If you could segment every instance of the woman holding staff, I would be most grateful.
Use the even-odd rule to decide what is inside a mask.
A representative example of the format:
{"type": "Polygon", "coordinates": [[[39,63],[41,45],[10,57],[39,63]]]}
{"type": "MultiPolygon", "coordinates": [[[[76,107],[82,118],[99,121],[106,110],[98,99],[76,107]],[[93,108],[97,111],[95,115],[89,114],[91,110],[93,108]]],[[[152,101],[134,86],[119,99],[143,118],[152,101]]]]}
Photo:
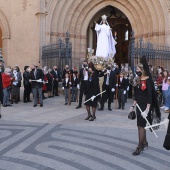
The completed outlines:
{"type": "Polygon", "coordinates": [[[149,72],[149,69],[146,58],[142,56],[141,63],[137,65],[136,73],[138,77],[133,85],[135,88],[135,97],[134,102],[131,108],[130,107],[130,111],[133,111],[134,108],[137,103],[140,108],[140,109],[138,108],[136,109],[137,117],[137,121],[138,131],[139,141],[138,145],[136,149],[132,154],[134,155],[138,155],[143,151],[145,147],[148,147],[148,143],[146,137],[146,130],[144,129],[146,125],[146,120],[147,118],[151,125],[152,123],[152,114],[153,110],[155,110],[156,116],[159,119],[159,121],[161,116],[159,107],[155,92],[154,85],[149,72]],[[142,112],[140,111],[141,108],[142,112]]]}
{"type": "Polygon", "coordinates": [[[86,92],[86,95],[85,102],[87,100],[90,99],[92,99],[86,102],[85,103],[86,107],[86,108],[88,115],[85,119],[85,120],[94,121],[96,118],[95,111],[96,113],[97,101],[97,97],[95,97],[99,92],[100,94],[99,81],[96,69],[95,69],[93,64],[91,63],[89,63],[89,67],[88,71],[89,75],[88,80],[88,84],[86,92]],[[91,115],[90,107],[92,107],[92,113],[91,115]]]}
{"type": "MultiPolygon", "coordinates": [[[[146,73],[144,69],[142,64],[138,64],[137,66],[136,73],[138,75],[138,79],[136,80],[136,84],[134,84],[135,88],[135,100],[132,107],[131,106],[130,111],[132,111],[137,102],[138,104],[145,115],[147,117],[149,112],[152,99],[151,83],[150,82],[149,78],[146,73]]],[[[137,122],[138,130],[139,142],[135,152],[131,153],[134,155],[138,155],[143,151],[145,147],[148,147],[148,143],[146,137],[146,131],[144,128],[146,125],[146,121],[143,116],[145,116],[140,113],[140,111],[137,107],[136,111],[137,115],[137,122]]]]}

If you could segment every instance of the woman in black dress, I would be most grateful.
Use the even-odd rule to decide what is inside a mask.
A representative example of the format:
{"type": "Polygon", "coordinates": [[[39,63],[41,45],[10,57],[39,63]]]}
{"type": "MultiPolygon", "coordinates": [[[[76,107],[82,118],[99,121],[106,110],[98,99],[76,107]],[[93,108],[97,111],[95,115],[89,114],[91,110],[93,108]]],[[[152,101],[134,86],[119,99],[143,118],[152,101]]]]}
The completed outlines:
{"type": "Polygon", "coordinates": [[[89,99],[92,99],[90,100],[89,101],[85,103],[87,112],[88,114],[87,118],[85,118],[85,120],[94,121],[96,118],[95,114],[97,105],[97,97],[94,97],[99,93],[100,93],[99,85],[99,81],[97,71],[95,69],[93,64],[91,62],[89,65],[88,73],[89,71],[88,84],[86,92],[86,96],[85,101],[89,99]],[[92,107],[92,113],[91,115],[90,107],[92,107]]]}
{"type": "Polygon", "coordinates": [[[138,134],[139,138],[139,142],[135,152],[131,153],[134,155],[138,155],[143,151],[145,147],[148,147],[148,143],[146,137],[146,130],[143,128],[146,126],[146,122],[145,118],[151,117],[150,116],[151,112],[149,112],[150,110],[150,106],[152,102],[152,87],[151,83],[150,78],[146,73],[144,69],[142,64],[138,64],[137,66],[136,73],[138,76],[137,80],[136,78],[136,83],[134,84],[135,88],[135,97],[133,105],[130,109],[130,111],[133,111],[135,105],[138,104],[142,111],[142,114],[138,108],[136,109],[137,117],[138,134]]]}

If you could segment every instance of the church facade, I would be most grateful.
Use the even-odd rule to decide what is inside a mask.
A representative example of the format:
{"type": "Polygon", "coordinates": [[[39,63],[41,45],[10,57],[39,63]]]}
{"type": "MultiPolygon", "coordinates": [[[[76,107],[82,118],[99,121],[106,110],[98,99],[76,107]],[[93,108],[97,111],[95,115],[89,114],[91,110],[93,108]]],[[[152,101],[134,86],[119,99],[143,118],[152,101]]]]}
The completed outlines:
{"type": "MultiPolygon", "coordinates": [[[[87,57],[87,47],[95,48],[92,42],[92,32],[88,30],[91,29],[94,21],[99,19],[99,16],[103,15],[102,11],[108,7],[116,8],[117,12],[121,11],[128,20],[131,26],[131,28],[135,33],[135,38],[138,39],[143,36],[144,41],[148,41],[159,44],[166,45],[170,45],[170,0],[14,0],[2,0],[0,3],[0,48],[2,48],[2,52],[5,63],[5,65],[9,66],[19,65],[23,71],[24,65],[37,64],[37,65],[42,64],[42,46],[57,42],[58,38],[64,39],[67,31],[70,33],[70,40],[72,43],[72,61],[73,65],[77,66],[87,57]]],[[[112,18],[120,15],[117,15],[113,12],[112,18]]]]}

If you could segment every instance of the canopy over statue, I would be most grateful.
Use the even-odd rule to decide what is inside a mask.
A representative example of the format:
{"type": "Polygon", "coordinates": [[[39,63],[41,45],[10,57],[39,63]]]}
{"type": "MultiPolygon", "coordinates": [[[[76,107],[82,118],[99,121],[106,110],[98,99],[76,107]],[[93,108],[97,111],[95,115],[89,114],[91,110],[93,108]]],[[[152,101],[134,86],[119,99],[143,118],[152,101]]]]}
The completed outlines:
{"type": "Polygon", "coordinates": [[[97,24],[97,22],[95,28],[97,35],[97,43],[96,56],[99,57],[105,57],[103,58],[110,57],[114,57],[114,56],[116,53],[115,45],[118,43],[114,40],[111,29],[107,21],[107,17],[108,16],[104,15],[100,18],[102,18],[102,20],[100,24],[97,24]]]}

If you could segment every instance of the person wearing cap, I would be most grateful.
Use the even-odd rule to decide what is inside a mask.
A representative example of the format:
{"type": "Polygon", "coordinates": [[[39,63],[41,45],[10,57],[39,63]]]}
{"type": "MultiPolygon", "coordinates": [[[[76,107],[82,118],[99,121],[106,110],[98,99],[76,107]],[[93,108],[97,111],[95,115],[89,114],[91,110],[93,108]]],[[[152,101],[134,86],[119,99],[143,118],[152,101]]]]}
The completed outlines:
{"type": "Polygon", "coordinates": [[[11,69],[7,68],[6,67],[3,74],[2,72],[2,78],[3,92],[3,105],[4,107],[11,106],[12,106],[10,103],[9,99],[11,86],[12,85],[12,81],[15,79],[11,77],[10,72],[11,74],[11,69]]]}
{"type": "Polygon", "coordinates": [[[24,89],[24,93],[23,100],[24,98],[24,103],[31,102],[32,102],[30,99],[31,87],[31,83],[29,81],[30,77],[30,73],[31,69],[30,70],[29,66],[25,66],[24,69],[25,70],[23,74],[23,81],[24,89]]]}

